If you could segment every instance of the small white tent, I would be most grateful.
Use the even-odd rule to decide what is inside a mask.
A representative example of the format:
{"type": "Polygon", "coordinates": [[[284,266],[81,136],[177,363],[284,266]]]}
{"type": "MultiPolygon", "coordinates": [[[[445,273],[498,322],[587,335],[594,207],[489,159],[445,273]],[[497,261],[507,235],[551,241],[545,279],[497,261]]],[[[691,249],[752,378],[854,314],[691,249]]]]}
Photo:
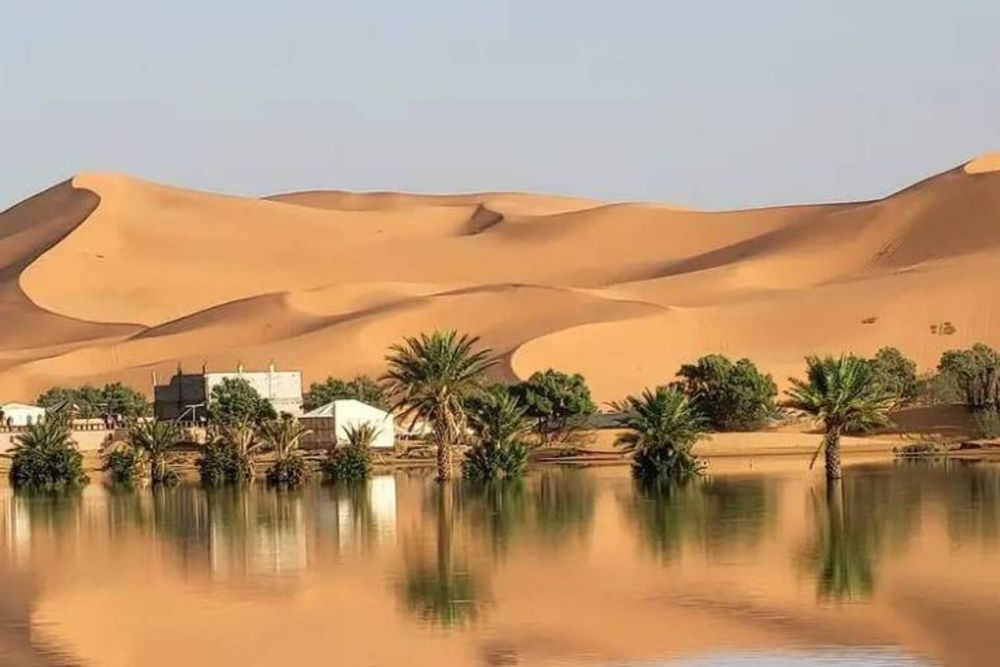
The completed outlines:
{"type": "Polygon", "coordinates": [[[304,447],[328,447],[335,442],[342,444],[346,442],[346,432],[348,427],[369,423],[378,430],[372,448],[391,449],[395,444],[395,428],[393,415],[375,407],[353,399],[342,399],[331,402],[303,415],[300,419],[303,425],[313,432],[302,439],[304,447]]]}
{"type": "Polygon", "coordinates": [[[46,416],[46,412],[45,408],[33,405],[12,402],[0,405],[0,413],[2,413],[2,419],[3,425],[8,425],[18,427],[22,427],[43,422],[46,416]]]}

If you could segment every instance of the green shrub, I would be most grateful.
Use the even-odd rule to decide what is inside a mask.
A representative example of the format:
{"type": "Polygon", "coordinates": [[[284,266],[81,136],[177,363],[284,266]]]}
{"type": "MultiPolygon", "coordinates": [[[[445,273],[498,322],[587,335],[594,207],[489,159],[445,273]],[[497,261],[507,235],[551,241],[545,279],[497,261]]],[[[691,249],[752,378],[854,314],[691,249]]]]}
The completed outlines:
{"type": "Polygon", "coordinates": [[[613,407],[618,414],[617,423],[625,431],[615,443],[633,453],[633,471],[636,477],[648,480],[682,480],[701,473],[703,465],[691,451],[694,444],[704,436],[705,423],[685,394],[675,387],[659,387],[654,390],[645,389],[640,395],[629,396],[623,401],[614,403],[613,407]]]}
{"type": "Polygon", "coordinates": [[[216,440],[206,445],[203,455],[198,462],[199,473],[202,483],[207,486],[215,486],[245,482],[250,480],[247,462],[240,454],[236,447],[224,441],[216,440]]]}
{"type": "Polygon", "coordinates": [[[770,375],[760,373],[756,366],[748,359],[741,359],[734,363],[722,355],[715,354],[702,357],[693,364],[685,364],[677,374],[683,380],[677,385],[690,399],[695,410],[702,415],[709,426],[718,431],[747,431],[761,428],[775,412],[776,385],[770,375]]]}
{"type": "Polygon", "coordinates": [[[117,382],[99,388],[89,385],[74,388],[54,387],[37,397],[36,404],[42,407],[63,410],[73,409],[78,418],[94,418],[109,414],[135,418],[145,415],[148,410],[148,404],[143,394],[132,388],[117,382]]]}
{"type": "Polygon", "coordinates": [[[355,482],[367,480],[370,476],[372,468],[370,452],[367,447],[355,445],[332,447],[327,457],[321,464],[320,468],[325,481],[332,482],[355,482]]]}
{"type": "Polygon", "coordinates": [[[124,485],[132,485],[143,477],[143,457],[136,449],[130,446],[119,446],[112,450],[105,458],[103,468],[112,483],[124,485]]]}
{"type": "Polygon", "coordinates": [[[348,381],[329,377],[322,383],[312,383],[308,391],[303,395],[303,409],[307,411],[313,410],[338,399],[354,399],[387,410],[389,406],[389,400],[381,386],[374,380],[366,375],[359,375],[348,381]]]}
{"type": "Polygon", "coordinates": [[[923,405],[951,405],[964,402],[965,397],[953,373],[947,372],[934,372],[925,374],[918,378],[917,385],[917,401],[923,405]]]}
{"type": "Polygon", "coordinates": [[[70,438],[70,427],[60,420],[50,420],[43,423],[29,426],[25,432],[18,436],[14,449],[9,477],[12,484],[16,489],[47,491],[56,491],[85,485],[89,481],[83,469],[82,456],[70,438]]]}
{"type": "Polygon", "coordinates": [[[507,479],[521,477],[527,465],[529,451],[527,445],[521,441],[506,442],[500,446],[488,446],[478,445],[471,448],[463,461],[463,474],[465,478],[478,481],[488,481],[503,478],[507,479]]]}
{"type": "Polygon", "coordinates": [[[297,487],[304,483],[308,476],[308,468],[306,463],[302,456],[296,454],[287,457],[275,462],[266,472],[266,480],[269,485],[288,487],[297,487]]]}

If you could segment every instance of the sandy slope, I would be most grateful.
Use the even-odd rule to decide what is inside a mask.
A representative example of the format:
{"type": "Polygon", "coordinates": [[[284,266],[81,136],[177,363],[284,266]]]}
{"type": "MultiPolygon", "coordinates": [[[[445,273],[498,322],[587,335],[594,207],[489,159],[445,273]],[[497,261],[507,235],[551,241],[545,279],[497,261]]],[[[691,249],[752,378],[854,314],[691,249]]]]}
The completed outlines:
{"type": "Polygon", "coordinates": [[[82,174],[0,214],[0,399],[28,399],[51,383],[125,379],[147,390],[151,371],[185,367],[277,364],[304,370],[307,381],[361,371],[378,374],[386,346],[408,334],[449,326],[480,335],[505,358],[500,373],[513,378],[550,366],[584,372],[603,401],[670,378],[680,363],[713,351],[753,358],[780,379],[798,371],[805,353],[849,351],[868,353],[892,343],[930,367],[943,350],[981,340],[1000,345],[1000,329],[990,277],[1000,269],[1000,157],[990,154],[876,202],[705,213],[652,204],[609,204],[583,199],[512,193],[487,193],[449,196],[305,191],[258,200],[187,191],[111,174],[82,174]]]}

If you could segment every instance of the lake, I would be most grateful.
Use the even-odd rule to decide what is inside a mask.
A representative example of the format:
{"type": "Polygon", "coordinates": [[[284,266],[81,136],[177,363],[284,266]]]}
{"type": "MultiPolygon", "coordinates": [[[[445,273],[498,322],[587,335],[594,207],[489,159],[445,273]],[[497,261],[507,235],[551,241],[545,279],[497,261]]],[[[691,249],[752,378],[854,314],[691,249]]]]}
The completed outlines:
{"type": "Polygon", "coordinates": [[[23,665],[674,665],[996,665],[1000,660],[1000,464],[963,460],[855,462],[847,467],[841,496],[828,497],[822,480],[797,458],[763,463],[742,460],[714,463],[710,475],[681,487],[636,485],[625,467],[536,469],[524,482],[477,489],[458,482],[440,488],[424,472],[400,471],[355,489],[312,485],[298,492],[274,492],[262,486],[208,492],[192,484],[164,490],[114,491],[94,482],[76,496],[59,498],[16,495],[0,486],[0,664],[23,665]]]}

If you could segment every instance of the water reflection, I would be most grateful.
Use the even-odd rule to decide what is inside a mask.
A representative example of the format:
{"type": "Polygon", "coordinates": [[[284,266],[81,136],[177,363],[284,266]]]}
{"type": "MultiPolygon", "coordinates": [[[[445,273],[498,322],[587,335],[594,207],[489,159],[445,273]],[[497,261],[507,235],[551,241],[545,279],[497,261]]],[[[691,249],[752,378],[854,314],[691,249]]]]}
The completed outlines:
{"type": "Polygon", "coordinates": [[[662,481],[647,481],[635,480],[632,492],[625,495],[622,501],[624,512],[636,526],[642,542],[651,552],[668,561],[677,557],[685,544],[700,545],[712,557],[722,556],[740,548],[754,548],[760,541],[776,518],[777,496],[775,482],[762,477],[722,478],[705,477],[681,483],[662,481]]]}
{"type": "Polygon", "coordinates": [[[358,658],[374,650],[381,664],[400,664],[399,649],[416,664],[462,664],[469,655],[536,664],[577,664],[598,656],[616,664],[653,664],[669,655],[695,655],[711,649],[737,665],[758,658],[800,658],[783,649],[824,646],[896,646],[970,656],[970,627],[987,627],[1000,617],[1000,584],[984,574],[1000,566],[1000,465],[944,460],[849,467],[840,492],[828,496],[823,482],[800,473],[715,475],[683,485],[635,485],[627,470],[542,468],[520,482],[439,485],[419,473],[396,473],[359,486],[311,486],[283,494],[261,486],[207,491],[194,486],[118,491],[95,484],[69,497],[17,495],[0,486],[0,664],[20,650],[25,664],[47,664],[48,641],[80,655],[82,664],[105,664],[106,655],[155,655],[130,617],[145,616],[134,603],[136,589],[150,610],[149,627],[161,625],[205,653],[179,657],[184,664],[251,664],[205,635],[211,627],[241,638],[272,622],[281,629],[274,646],[304,664],[329,647],[324,628],[339,627],[338,648],[358,658]]]}

